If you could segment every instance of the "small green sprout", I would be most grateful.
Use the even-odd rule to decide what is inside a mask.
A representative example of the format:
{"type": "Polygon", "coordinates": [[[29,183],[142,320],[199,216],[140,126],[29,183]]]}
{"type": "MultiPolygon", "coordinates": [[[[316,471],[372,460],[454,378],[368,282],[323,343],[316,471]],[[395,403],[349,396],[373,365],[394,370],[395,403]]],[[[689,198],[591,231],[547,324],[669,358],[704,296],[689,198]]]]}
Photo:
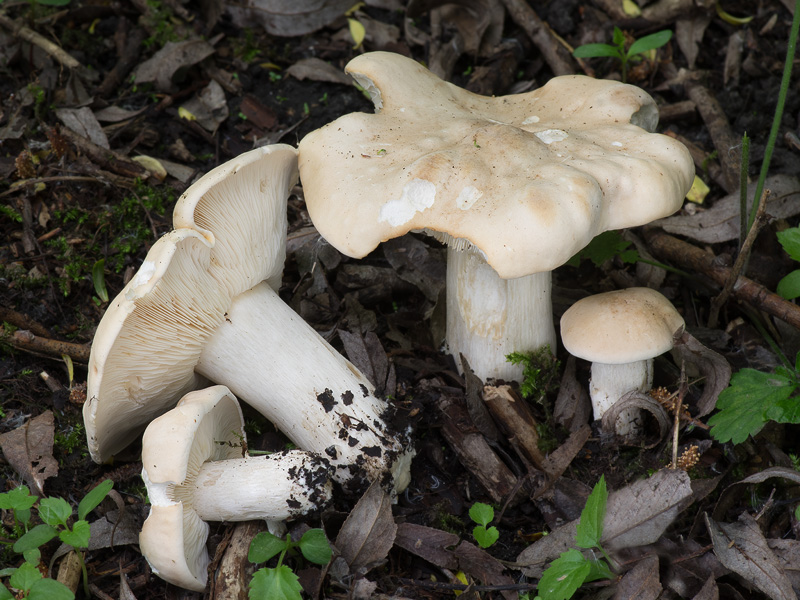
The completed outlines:
{"type": "Polygon", "coordinates": [[[470,518],[477,524],[473,529],[473,535],[481,548],[487,548],[496,543],[499,537],[499,532],[496,527],[492,526],[487,528],[487,526],[494,518],[494,509],[489,505],[483,503],[477,502],[470,507],[469,514],[470,518]]]}
{"type": "Polygon", "coordinates": [[[573,51],[573,55],[578,58],[610,57],[617,58],[621,64],[623,82],[627,81],[628,64],[635,60],[640,60],[640,56],[650,51],[661,47],[668,43],[674,33],[669,30],[663,30],[636,40],[627,51],[625,50],[626,40],[625,35],[622,30],[615,26],[613,34],[612,44],[595,43],[579,46],[573,51]]]}

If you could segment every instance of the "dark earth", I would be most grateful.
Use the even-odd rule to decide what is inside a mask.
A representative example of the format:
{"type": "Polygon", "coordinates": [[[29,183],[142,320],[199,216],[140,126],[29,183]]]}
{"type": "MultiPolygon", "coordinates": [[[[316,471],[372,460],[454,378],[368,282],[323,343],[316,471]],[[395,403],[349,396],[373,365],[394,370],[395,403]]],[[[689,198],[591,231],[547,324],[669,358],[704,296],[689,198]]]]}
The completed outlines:
{"type": "MultiPolygon", "coordinates": [[[[585,43],[610,43],[615,25],[625,33],[627,43],[664,29],[676,32],[669,44],[631,65],[627,80],[651,93],[661,108],[659,129],[690,146],[699,176],[710,188],[701,204],[687,202],[680,215],[702,214],[730,194],[739,194],[743,134],[749,136],[749,180],[758,179],[776,107],[792,20],[792,0],[662,0],[642,3],[642,15],[627,14],[616,0],[415,2],[380,0],[354,6],[300,1],[283,6],[293,24],[265,27],[255,18],[237,19],[221,0],[194,3],[166,0],[31,2],[0,3],[0,444],[0,492],[39,481],[46,495],[76,503],[101,480],[113,479],[115,493],[86,518],[114,522],[123,508],[116,539],[107,534],[85,553],[91,598],[243,598],[253,569],[241,549],[264,524],[211,524],[212,585],[204,595],[181,590],[152,575],[134,537],[148,511],[136,446],[101,466],[88,457],[82,418],[89,345],[106,307],[101,288],[113,299],[135,272],[153,242],[169,230],[176,197],[197,177],[254,146],[278,142],[296,145],[305,135],[346,113],[373,109],[360,90],[335,78],[349,60],[366,51],[386,50],[410,56],[462,88],[495,96],[534,90],[556,75],[573,73],[620,80],[619,62],[612,58],[572,59],[570,50],[585,43]],[[169,44],[185,44],[186,52],[157,65],[161,79],[145,83],[131,74],[169,44]],[[138,155],[165,162],[167,176],[154,176],[152,164],[132,161],[138,155]],[[322,60],[306,73],[291,70],[310,57],[322,60]],[[202,57],[190,43],[211,45],[202,57]],[[354,44],[361,23],[367,36],[354,44]]],[[[400,426],[411,423],[416,450],[410,486],[389,509],[360,508],[361,530],[346,535],[367,543],[360,559],[339,559],[323,569],[290,557],[309,598],[449,598],[469,585],[465,598],[535,597],[536,576],[519,571],[518,554],[578,515],[602,474],[610,490],[623,490],[669,466],[673,458],[672,412],[666,430],[648,416],[643,437],[628,443],[607,435],[574,405],[565,417],[563,401],[582,402],[575,386],[587,384],[590,366],[583,360],[565,374],[568,354],[558,347],[556,364],[541,361],[537,388],[525,402],[547,464],[533,464],[512,435],[503,416],[482,408],[480,383],[460,375],[453,359],[439,351],[443,326],[444,250],[434,239],[416,233],[385,244],[361,261],[342,256],[315,233],[298,186],[289,200],[289,240],[281,297],[364,372],[394,407],[400,426]],[[493,504],[500,540],[483,554],[474,543],[468,509],[477,501],[493,504]],[[485,485],[487,455],[507,470],[509,487],[485,485]],[[413,531],[432,549],[427,555],[407,542],[413,531]],[[463,441],[478,439],[482,449],[473,457],[463,441]]],[[[690,385],[681,387],[681,366],[667,355],[656,361],[656,384],[686,399],[690,413],[677,432],[680,453],[694,445],[698,456],[686,466],[693,492],[652,543],[615,550],[616,578],[587,583],[576,598],[795,598],[800,589],[800,526],[795,512],[800,496],[800,426],[773,422],[738,445],[713,439],[706,424],[713,405],[700,412],[703,389],[713,392],[710,374],[687,370],[690,385]],[[777,565],[770,582],[725,558],[708,517],[728,527],[742,523],[745,512],[762,534],[761,555],[748,545],[740,562],[777,565]],[[739,481],[778,466],[796,474],[734,486],[739,481]]],[[[732,267],[739,251],[737,238],[698,238],[689,233],[637,228],[613,239],[621,246],[554,271],[554,309],[557,319],[575,300],[595,293],[641,285],[659,289],[681,311],[690,333],[737,370],[748,367],[769,373],[800,349],[794,303],[765,296],[796,266],[777,241],[776,232],[798,225],[799,208],[768,218],[754,243],[745,274],[759,287],[748,297],[736,287],[711,324],[712,301],[720,292],[719,269],[732,267]],[[623,258],[624,249],[669,267],[669,271],[623,258]]],[[[796,74],[789,88],[768,175],[800,175],[800,78],[796,74]]],[[[322,527],[340,551],[342,527],[360,497],[339,488],[331,507],[289,527],[296,537],[310,527],[322,527]]],[[[265,419],[245,407],[249,450],[279,451],[288,443],[265,419]]],[[[12,511],[1,511],[0,568],[20,566],[12,511]]],[[[42,546],[41,568],[57,576],[59,543],[42,546]]],[[[279,3],[255,2],[271,20],[279,3]]],[[[798,202],[796,179],[783,193],[798,202]]],[[[731,548],[747,545],[729,531],[731,548]]]]}

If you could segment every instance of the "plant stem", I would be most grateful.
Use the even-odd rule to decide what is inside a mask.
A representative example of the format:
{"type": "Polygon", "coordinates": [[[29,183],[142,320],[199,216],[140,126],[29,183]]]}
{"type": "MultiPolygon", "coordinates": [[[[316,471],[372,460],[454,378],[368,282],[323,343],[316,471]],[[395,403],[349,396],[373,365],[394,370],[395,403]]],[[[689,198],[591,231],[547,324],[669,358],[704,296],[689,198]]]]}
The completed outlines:
{"type": "Polygon", "coordinates": [[[753,206],[750,211],[747,228],[751,227],[755,219],[758,200],[761,196],[777,137],[788,91],[800,23],[800,0],[795,0],[795,6],[787,51],[776,110],[771,128],[753,201],[753,206]]]}
{"type": "Polygon", "coordinates": [[[749,163],[749,151],[750,139],[745,131],[742,138],[740,178],[740,223],[739,246],[740,253],[747,235],[748,228],[747,223],[748,206],[747,199],[747,190],[749,163]]]}

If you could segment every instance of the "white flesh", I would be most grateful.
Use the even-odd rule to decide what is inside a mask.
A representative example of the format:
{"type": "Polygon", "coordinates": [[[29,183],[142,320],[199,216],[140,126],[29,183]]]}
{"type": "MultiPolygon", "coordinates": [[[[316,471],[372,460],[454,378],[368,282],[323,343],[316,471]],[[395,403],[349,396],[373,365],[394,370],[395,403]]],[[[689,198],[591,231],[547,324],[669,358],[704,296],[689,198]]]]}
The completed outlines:
{"type": "MultiPolygon", "coordinates": [[[[592,363],[591,371],[590,394],[595,419],[599,419],[625,394],[635,390],[645,392],[651,389],[653,381],[653,359],[648,359],[629,363],[618,364],[592,363]]],[[[641,413],[639,409],[626,409],[619,414],[616,424],[616,434],[623,436],[633,435],[641,429],[640,425],[641,413]]]]}

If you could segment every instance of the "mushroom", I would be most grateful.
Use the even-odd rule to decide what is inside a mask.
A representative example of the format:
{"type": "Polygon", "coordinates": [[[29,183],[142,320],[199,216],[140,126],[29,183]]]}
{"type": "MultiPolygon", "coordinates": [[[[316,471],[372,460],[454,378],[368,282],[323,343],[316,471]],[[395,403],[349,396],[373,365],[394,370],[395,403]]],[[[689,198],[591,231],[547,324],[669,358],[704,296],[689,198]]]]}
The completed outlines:
{"type": "Polygon", "coordinates": [[[332,497],[329,462],[314,454],[299,450],[286,451],[266,456],[252,457],[247,455],[243,416],[237,400],[225,386],[218,385],[189,393],[180,400],[176,407],[152,421],[144,432],[142,456],[142,477],[146,485],[151,508],[140,535],[140,548],[155,574],[169,582],[187,589],[200,591],[205,590],[209,558],[205,545],[210,529],[204,521],[291,520],[323,507],[332,497]]]}
{"type": "MultiPolygon", "coordinates": [[[[684,320],[671,303],[657,291],[647,288],[630,288],[591,296],[574,303],[561,318],[561,335],[563,344],[570,354],[591,362],[590,394],[595,419],[599,419],[625,394],[635,390],[646,392],[653,386],[653,358],[673,348],[675,334],[680,335],[685,327],[684,320]]],[[[638,412],[635,408],[621,411],[616,424],[616,433],[624,436],[631,435],[637,431],[638,412]]]]}
{"type": "Polygon", "coordinates": [[[327,456],[336,470],[335,479],[356,488],[391,473],[398,491],[407,486],[411,456],[405,435],[392,431],[385,420],[389,408],[386,402],[376,397],[369,381],[281,300],[274,288],[279,283],[285,255],[287,196],[297,179],[296,152],[291,146],[277,145],[250,151],[206,174],[186,191],[175,206],[174,221],[177,228],[155,242],[137,273],[111,304],[98,327],[90,356],[86,405],[83,410],[90,453],[94,460],[101,463],[130,443],[150,420],[173,407],[184,394],[212,382],[224,385],[264,415],[301,448],[327,456]]]}
{"type": "Polygon", "coordinates": [[[695,169],[686,147],[670,137],[649,133],[657,125],[658,111],[652,97],[634,86],[580,76],[556,77],[535,92],[501,97],[481,97],[440,80],[415,61],[396,54],[375,51],[354,58],[345,69],[371,96],[377,114],[352,113],[308,134],[299,144],[299,167],[309,214],[322,236],[345,255],[362,258],[380,243],[411,231],[425,230],[448,243],[447,308],[447,342],[452,355],[464,354],[478,376],[520,380],[522,367],[508,364],[504,356],[513,351],[531,351],[548,344],[555,351],[556,340],[551,310],[551,273],[603,231],[641,225],[677,211],[691,185],[695,169]]]}

